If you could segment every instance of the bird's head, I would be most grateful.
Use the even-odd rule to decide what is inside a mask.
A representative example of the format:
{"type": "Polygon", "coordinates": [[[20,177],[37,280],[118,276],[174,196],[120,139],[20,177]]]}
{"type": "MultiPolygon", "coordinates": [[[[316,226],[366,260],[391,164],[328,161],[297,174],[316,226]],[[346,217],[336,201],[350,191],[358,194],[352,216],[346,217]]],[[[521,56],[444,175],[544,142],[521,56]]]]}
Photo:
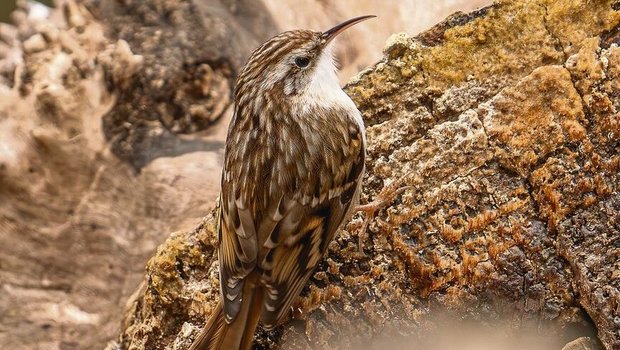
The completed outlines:
{"type": "MultiPolygon", "coordinates": [[[[337,69],[333,58],[330,44],[334,38],[348,28],[358,23],[376,16],[369,15],[353,18],[339,24],[325,32],[318,32],[307,30],[296,30],[284,32],[272,38],[254,50],[241,72],[237,81],[235,96],[237,101],[245,95],[252,95],[249,90],[260,91],[264,93],[282,94],[288,96],[302,94],[308,90],[317,91],[330,88],[334,83],[339,88],[336,73],[337,69]]],[[[256,96],[246,96],[251,99],[256,96]]]]}

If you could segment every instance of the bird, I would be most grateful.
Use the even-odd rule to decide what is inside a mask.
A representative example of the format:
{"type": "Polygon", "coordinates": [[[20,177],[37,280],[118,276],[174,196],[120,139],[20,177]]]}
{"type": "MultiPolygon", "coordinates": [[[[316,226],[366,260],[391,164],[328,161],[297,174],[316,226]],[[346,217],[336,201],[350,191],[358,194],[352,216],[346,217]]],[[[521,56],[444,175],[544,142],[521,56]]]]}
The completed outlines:
{"type": "Polygon", "coordinates": [[[366,15],[347,20],[326,31],[294,30],[278,34],[255,49],[238,75],[233,93],[234,107],[225,145],[218,218],[220,301],[201,332],[190,346],[190,350],[251,349],[259,320],[265,330],[271,330],[285,321],[293,303],[326,253],[329,244],[342,224],[350,218],[359,200],[362,180],[365,168],[366,144],[365,129],[361,114],[352,100],[342,89],[337,78],[337,69],[333,54],[333,39],[349,27],[376,16],[366,15]]]}

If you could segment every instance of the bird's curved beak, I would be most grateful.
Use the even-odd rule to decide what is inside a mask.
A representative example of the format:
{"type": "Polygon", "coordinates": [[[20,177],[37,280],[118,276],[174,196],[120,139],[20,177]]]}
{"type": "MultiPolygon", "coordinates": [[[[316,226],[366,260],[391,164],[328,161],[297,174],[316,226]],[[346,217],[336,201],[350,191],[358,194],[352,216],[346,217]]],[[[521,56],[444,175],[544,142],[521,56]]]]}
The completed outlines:
{"type": "Polygon", "coordinates": [[[356,24],[371,18],[377,17],[374,15],[364,15],[366,16],[361,16],[350,19],[341,23],[326,31],[322,35],[323,41],[325,45],[338,35],[348,28],[356,24]]]}

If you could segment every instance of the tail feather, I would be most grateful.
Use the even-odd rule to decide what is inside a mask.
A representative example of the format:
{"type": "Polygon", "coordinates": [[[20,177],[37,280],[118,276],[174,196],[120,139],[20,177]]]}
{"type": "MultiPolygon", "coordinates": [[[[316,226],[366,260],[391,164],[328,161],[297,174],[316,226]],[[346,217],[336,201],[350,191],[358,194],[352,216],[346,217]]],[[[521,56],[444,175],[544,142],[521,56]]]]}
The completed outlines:
{"type": "Polygon", "coordinates": [[[193,342],[188,350],[247,350],[251,349],[255,332],[260,316],[263,300],[263,292],[261,288],[256,288],[248,286],[244,288],[243,297],[240,310],[233,322],[229,324],[225,321],[221,301],[218,304],[215,311],[210,317],[204,329],[193,342]]]}

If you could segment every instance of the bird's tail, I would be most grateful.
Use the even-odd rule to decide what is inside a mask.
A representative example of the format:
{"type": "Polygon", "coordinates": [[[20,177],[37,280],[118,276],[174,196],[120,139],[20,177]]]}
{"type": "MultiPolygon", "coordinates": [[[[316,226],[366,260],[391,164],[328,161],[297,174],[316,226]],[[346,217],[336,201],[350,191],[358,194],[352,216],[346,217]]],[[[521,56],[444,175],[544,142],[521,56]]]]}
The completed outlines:
{"type": "Polygon", "coordinates": [[[263,293],[262,288],[256,288],[247,283],[244,287],[243,296],[240,309],[232,323],[228,324],[225,320],[221,300],[218,304],[215,311],[210,317],[204,329],[193,342],[189,350],[247,350],[251,349],[255,332],[260,316],[263,300],[263,293]]]}

